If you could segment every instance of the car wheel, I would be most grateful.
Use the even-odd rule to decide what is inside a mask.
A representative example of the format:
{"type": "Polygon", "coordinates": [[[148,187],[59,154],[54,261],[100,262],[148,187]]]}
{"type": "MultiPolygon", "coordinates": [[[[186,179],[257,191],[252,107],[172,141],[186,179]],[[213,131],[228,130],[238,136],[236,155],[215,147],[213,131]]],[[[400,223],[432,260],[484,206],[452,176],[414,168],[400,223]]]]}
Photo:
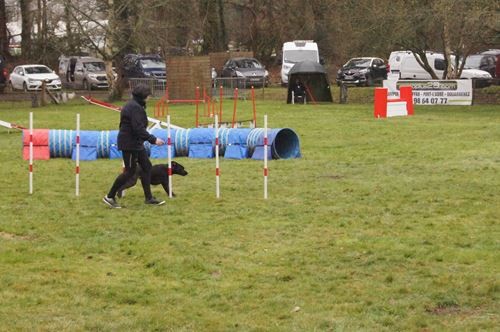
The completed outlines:
{"type": "Polygon", "coordinates": [[[28,92],[28,90],[26,82],[23,82],[23,90],[24,92],[28,92]]]}

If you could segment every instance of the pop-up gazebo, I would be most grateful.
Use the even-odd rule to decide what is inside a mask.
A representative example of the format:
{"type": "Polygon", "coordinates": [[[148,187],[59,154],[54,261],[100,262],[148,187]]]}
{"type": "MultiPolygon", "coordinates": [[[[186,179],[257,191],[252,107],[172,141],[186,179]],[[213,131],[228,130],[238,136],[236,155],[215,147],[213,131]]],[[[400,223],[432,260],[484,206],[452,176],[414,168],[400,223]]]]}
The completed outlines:
{"type": "Polygon", "coordinates": [[[333,102],[327,73],[324,67],[319,63],[311,61],[304,61],[294,65],[289,72],[289,79],[287,99],[287,103],[292,103],[292,95],[293,85],[298,78],[306,88],[306,98],[308,102],[333,102]]]}

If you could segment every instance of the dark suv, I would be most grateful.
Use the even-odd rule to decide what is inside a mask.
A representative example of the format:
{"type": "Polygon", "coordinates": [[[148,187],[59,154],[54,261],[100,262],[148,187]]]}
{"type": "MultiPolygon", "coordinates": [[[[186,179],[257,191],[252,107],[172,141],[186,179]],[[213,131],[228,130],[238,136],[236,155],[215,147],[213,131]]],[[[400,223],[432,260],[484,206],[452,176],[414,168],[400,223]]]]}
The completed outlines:
{"type": "Polygon", "coordinates": [[[1,54],[0,56],[0,93],[4,93],[3,92],[8,82],[8,71],[6,67],[5,60],[5,59],[1,54]]]}
{"type": "Polygon", "coordinates": [[[123,66],[125,79],[134,78],[144,78],[155,79],[162,83],[166,82],[166,66],[164,60],[158,55],[149,55],[133,54],[129,54],[124,57],[124,62],[123,66]]]}
{"type": "Polygon", "coordinates": [[[492,77],[496,77],[496,65],[497,59],[495,55],[489,54],[473,54],[475,55],[470,55],[465,59],[464,69],[477,69],[489,72],[492,77]]]}
{"type": "Polygon", "coordinates": [[[488,55],[493,55],[495,58],[495,73],[491,75],[494,77],[496,84],[500,84],[500,49],[490,49],[490,50],[482,52],[481,54],[488,55]]]}
{"type": "Polygon", "coordinates": [[[338,70],[336,80],[338,85],[345,84],[351,84],[361,86],[373,86],[375,82],[380,82],[387,79],[387,74],[389,70],[389,66],[382,59],[373,57],[361,57],[359,58],[352,58],[338,70]]]}

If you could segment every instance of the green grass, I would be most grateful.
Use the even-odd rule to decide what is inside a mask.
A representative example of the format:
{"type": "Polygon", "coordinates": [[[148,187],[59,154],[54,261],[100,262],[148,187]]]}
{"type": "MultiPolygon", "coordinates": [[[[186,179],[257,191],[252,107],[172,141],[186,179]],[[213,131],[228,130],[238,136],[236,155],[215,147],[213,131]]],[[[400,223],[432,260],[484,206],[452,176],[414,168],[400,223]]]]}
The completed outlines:
{"type": "MultiPolygon", "coordinates": [[[[309,331],[496,330],[499,325],[500,228],[500,106],[416,107],[416,116],[376,120],[371,105],[286,105],[279,101],[258,101],[259,120],[267,112],[271,128],[292,127],[300,136],[303,159],[270,161],[269,200],[263,200],[262,162],[250,160],[221,160],[221,200],[215,198],[214,160],[177,159],[191,174],[173,179],[177,197],[161,207],[144,206],[140,186],[133,188],[121,202],[127,208],[111,211],[100,201],[121,168],[120,160],[81,162],[81,197],[74,195],[74,164],[69,158],[35,162],[34,195],[28,195],[28,165],[21,157],[21,136],[17,131],[0,130],[0,330],[221,331],[309,331]]],[[[82,129],[116,129],[119,120],[116,113],[75,102],[68,105],[31,109],[22,103],[0,103],[0,119],[28,126],[28,112],[33,111],[37,128],[74,129],[76,112],[81,114],[82,129]]],[[[194,122],[194,106],[177,106],[172,111],[172,122],[190,128],[194,122]]],[[[251,103],[241,102],[241,117],[251,113],[251,103]]],[[[152,190],[157,197],[167,198],[158,186],[152,190]]]]}

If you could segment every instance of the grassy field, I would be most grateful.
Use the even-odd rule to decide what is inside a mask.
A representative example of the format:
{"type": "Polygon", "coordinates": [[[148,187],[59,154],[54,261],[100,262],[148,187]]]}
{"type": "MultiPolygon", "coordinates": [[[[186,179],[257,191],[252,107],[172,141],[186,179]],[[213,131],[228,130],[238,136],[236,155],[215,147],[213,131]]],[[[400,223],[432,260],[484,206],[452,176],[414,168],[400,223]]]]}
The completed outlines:
{"type": "MultiPolygon", "coordinates": [[[[144,205],[140,186],[133,188],[121,202],[126,208],[117,211],[106,208],[101,199],[122,167],[119,160],[82,161],[80,197],[74,195],[74,164],[69,158],[35,162],[34,195],[28,195],[28,166],[21,156],[21,133],[0,128],[0,330],[109,331],[389,331],[418,330],[422,331],[497,330],[500,325],[500,106],[444,107],[416,107],[415,117],[374,120],[371,105],[286,105],[279,101],[258,101],[259,119],[267,112],[271,128],[292,127],[300,136],[303,159],[270,161],[269,200],[263,200],[262,162],[250,160],[221,160],[221,200],[215,198],[214,160],[177,158],[191,174],[173,179],[177,197],[158,208],[144,205]]],[[[81,103],[33,109],[22,103],[0,103],[0,119],[28,126],[28,113],[33,110],[36,128],[74,129],[76,112],[81,114],[82,130],[117,129],[118,114],[81,103]]],[[[194,106],[174,107],[171,121],[180,126],[193,127],[194,106]]],[[[242,102],[241,117],[250,114],[251,104],[242,102]]],[[[165,193],[157,186],[152,191],[158,197],[166,199],[165,193]]]]}

